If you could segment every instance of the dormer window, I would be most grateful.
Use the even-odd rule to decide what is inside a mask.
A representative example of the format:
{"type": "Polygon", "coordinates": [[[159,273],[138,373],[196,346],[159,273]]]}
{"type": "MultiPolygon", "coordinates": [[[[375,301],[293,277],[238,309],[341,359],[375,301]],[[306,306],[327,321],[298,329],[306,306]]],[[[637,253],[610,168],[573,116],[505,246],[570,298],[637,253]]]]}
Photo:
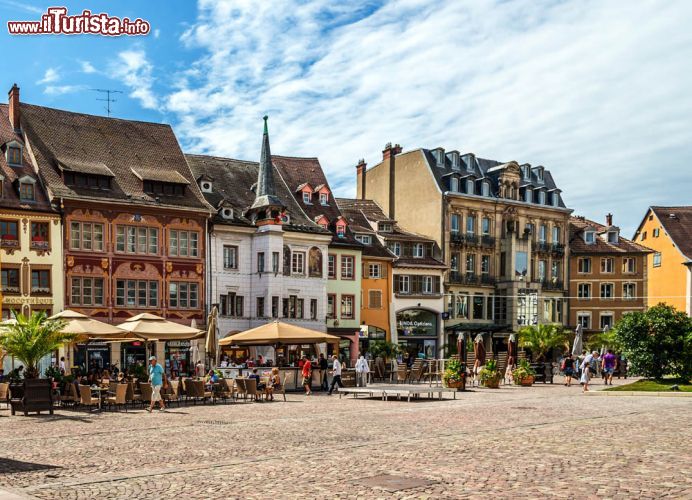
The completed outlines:
{"type": "Polygon", "coordinates": [[[311,193],[307,191],[303,191],[302,195],[304,204],[311,204],[311,193]]]}
{"type": "Polygon", "coordinates": [[[608,231],[607,234],[607,239],[608,243],[616,244],[618,243],[619,235],[617,231],[608,231]]]}
{"type": "Polygon", "coordinates": [[[530,178],[530,165],[526,164],[521,166],[521,175],[523,180],[529,180],[530,178]]]}
{"type": "Polygon", "coordinates": [[[545,196],[545,192],[543,191],[539,191],[538,196],[538,203],[542,205],[545,205],[545,200],[546,202],[545,196]]]}
{"type": "Polygon", "coordinates": [[[392,232],[392,224],[388,223],[380,223],[379,226],[379,231],[386,232],[392,232]]]}
{"type": "Polygon", "coordinates": [[[344,224],[340,224],[336,226],[336,232],[338,237],[343,238],[345,235],[345,231],[346,227],[344,224]]]}
{"type": "Polygon", "coordinates": [[[11,166],[22,166],[22,148],[16,143],[11,143],[7,148],[6,155],[6,159],[7,163],[11,166]]]}
{"type": "Polygon", "coordinates": [[[228,220],[233,219],[234,215],[233,210],[232,208],[222,208],[221,213],[222,218],[223,218],[228,220]]]}
{"type": "Polygon", "coordinates": [[[458,192],[459,190],[459,180],[455,177],[451,177],[450,180],[450,191],[454,192],[458,192]]]}
{"type": "Polygon", "coordinates": [[[454,151],[450,153],[449,154],[451,165],[453,170],[460,170],[460,156],[458,152],[454,151]]]}
{"type": "Polygon", "coordinates": [[[533,190],[530,188],[525,188],[524,197],[524,201],[528,203],[531,203],[533,199],[533,190]]]}
{"type": "Polygon", "coordinates": [[[35,201],[35,189],[36,179],[28,175],[25,175],[18,179],[18,188],[20,201],[35,201]]]}
{"type": "Polygon", "coordinates": [[[433,150],[432,149],[432,153],[435,158],[437,168],[438,167],[444,167],[445,165],[445,156],[444,149],[442,148],[437,148],[433,150]]]}
{"type": "Polygon", "coordinates": [[[486,196],[490,196],[490,187],[488,182],[482,182],[481,186],[482,190],[482,195],[488,197],[486,196]]]}
{"type": "Polygon", "coordinates": [[[356,240],[363,244],[364,245],[371,245],[372,243],[372,239],[370,235],[356,235],[356,240]]]}
{"type": "Polygon", "coordinates": [[[183,184],[165,182],[149,180],[143,180],[143,191],[148,194],[153,195],[178,196],[184,196],[185,192],[185,185],[183,184]]]}
{"type": "Polygon", "coordinates": [[[591,244],[595,244],[596,240],[596,235],[595,231],[585,231],[584,234],[584,239],[585,243],[591,245],[591,244]]]}
{"type": "Polygon", "coordinates": [[[415,243],[413,247],[413,257],[416,258],[423,258],[424,256],[424,245],[421,243],[415,243]]]}
{"type": "Polygon", "coordinates": [[[320,203],[321,205],[325,206],[329,205],[328,204],[329,197],[327,193],[320,193],[319,197],[320,203]]]}
{"type": "Polygon", "coordinates": [[[467,179],[466,184],[466,190],[467,194],[475,194],[475,183],[473,179],[467,179]]]}
{"type": "Polygon", "coordinates": [[[557,192],[553,192],[551,195],[551,204],[552,206],[557,207],[559,204],[559,193],[557,192]]]}
{"type": "Polygon", "coordinates": [[[200,188],[203,193],[212,193],[212,182],[207,180],[203,180],[200,184],[200,188]]]}
{"type": "Polygon", "coordinates": [[[65,171],[63,174],[63,181],[68,186],[74,186],[83,188],[104,189],[110,189],[111,177],[100,175],[79,173],[77,172],[65,171]]]}
{"type": "Polygon", "coordinates": [[[544,181],[544,168],[542,167],[537,167],[535,170],[538,182],[543,183],[544,181]]]}

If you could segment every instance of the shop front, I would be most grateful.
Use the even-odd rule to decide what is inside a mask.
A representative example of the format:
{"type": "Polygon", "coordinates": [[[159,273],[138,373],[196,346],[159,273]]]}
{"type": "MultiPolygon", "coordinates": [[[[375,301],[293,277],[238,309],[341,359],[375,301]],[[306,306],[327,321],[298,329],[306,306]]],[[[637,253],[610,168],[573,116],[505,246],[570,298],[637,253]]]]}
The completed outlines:
{"type": "Polygon", "coordinates": [[[111,358],[110,345],[105,342],[91,342],[84,344],[78,344],[75,353],[75,365],[87,371],[95,369],[102,370],[111,368],[111,358]]]}
{"type": "Polygon", "coordinates": [[[126,370],[131,369],[135,366],[147,366],[146,351],[146,347],[144,342],[136,341],[135,342],[125,343],[121,344],[121,369],[126,370]]]}
{"type": "Polygon", "coordinates": [[[177,376],[182,375],[188,375],[192,373],[193,368],[191,365],[191,341],[186,340],[165,341],[165,365],[166,373],[171,374],[174,372],[177,376]]]}
{"type": "Polygon", "coordinates": [[[370,349],[371,343],[378,342],[382,342],[386,341],[386,332],[384,329],[370,325],[361,325],[359,333],[359,353],[367,353],[370,349]]]}
{"type": "Polygon", "coordinates": [[[396,319],[398,338],[398,342],[403,352],[403,359],[420,357],[433,358],[437,358],[438,342],[438,336],[439,314],[429,310],[423,309],[413,308],[400,311],[396,313],[396,319]]]}

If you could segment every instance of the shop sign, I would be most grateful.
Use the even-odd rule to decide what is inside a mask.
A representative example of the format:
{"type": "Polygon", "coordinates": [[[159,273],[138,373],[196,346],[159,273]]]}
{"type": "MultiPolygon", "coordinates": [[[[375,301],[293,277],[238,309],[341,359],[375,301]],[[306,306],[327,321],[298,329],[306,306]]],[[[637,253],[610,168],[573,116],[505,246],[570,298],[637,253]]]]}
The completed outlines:
{"type": "Polygon", "coordinates": [[[410,309],[397,313],[397,328],[400,335],[405,336],[437,336],[437,314],[430,311],[419,309],[410,309]]]}
{"type": "Polygon", "coordinates": [[[180,340],[176,341],[167,341],[166,344],[167,348],[168,347],[189,348],[191,344],[189,340],[180,340]]]}

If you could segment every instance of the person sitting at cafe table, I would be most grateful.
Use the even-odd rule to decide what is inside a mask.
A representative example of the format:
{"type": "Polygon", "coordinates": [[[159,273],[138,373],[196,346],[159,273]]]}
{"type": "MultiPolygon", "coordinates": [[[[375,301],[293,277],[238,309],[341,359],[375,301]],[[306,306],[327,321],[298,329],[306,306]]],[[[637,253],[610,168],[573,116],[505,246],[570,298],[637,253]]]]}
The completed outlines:
{"type": "Polygon", "coordinates": [[[210,369],[204,380],[206,386],[209,388],[213,387],[213,383],[214,384],[218,382],[218,377],[214,371],[214,370],[210,369]]]}
{"type": "Polygon", "coordinates": [[[248,379],[255,379],[257,382],[257,389],[260,390],[264,390],[265,386],[266,385],[260,382],[260,377],[258,373],[258,369],[254,368],[251,375],[249,375],[248,379]]]}
{"type": "Polygon", "coordinates": [[[281,379],[279,373],[279,369],[275,366],[271,371],[271,375],[268,386],[265,391],[270,400],[275,400],[273,395],[274,391],[281,391],[281,379]]]}

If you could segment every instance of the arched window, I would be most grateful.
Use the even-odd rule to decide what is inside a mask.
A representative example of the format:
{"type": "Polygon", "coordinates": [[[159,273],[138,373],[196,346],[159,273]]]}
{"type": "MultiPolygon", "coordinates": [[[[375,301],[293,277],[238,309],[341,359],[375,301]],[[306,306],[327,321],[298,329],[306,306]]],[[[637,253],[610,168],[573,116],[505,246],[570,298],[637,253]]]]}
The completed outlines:
{"type": "Polygon", "coordinates": [[[291,251],[289,246],[284,245],[283,250],[283,274],[290,277],[291,271],[291,251]]]}
{"type": "Polygon", "coordinates": [[[487,197],[488,196],[490,195],[490,190],[488,182],[482,182],[482,195],[487,197]]]}
{"type": "Polygon", "coordinates": [[[475,194],[475,183],[473,179],[468,179],[466,182],[466,188],[467,194],[475,194]]]}
{"type": "Polygon", "coordinates": [[[322,253],[318,247],[312,247],[309,252],[308,259],[308,268],[310,277],[322,277],[322,253]]]}
{"type": "Polygon", "coordinates": [[[454,192],[458,192],[459,190],[458,183],[458,179],[455,177],[451,177],[450,180],[450,191],[454,192]]]}

